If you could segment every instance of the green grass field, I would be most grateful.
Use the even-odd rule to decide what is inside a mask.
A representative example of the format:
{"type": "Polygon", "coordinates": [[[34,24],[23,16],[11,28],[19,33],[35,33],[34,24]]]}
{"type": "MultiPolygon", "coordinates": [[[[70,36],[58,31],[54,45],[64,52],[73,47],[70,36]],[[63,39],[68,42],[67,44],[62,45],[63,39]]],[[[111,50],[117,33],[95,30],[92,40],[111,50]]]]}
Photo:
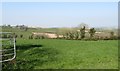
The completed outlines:
{"type": "Polygon", "coordinates": [[[116,40],[112,40],[104,41],[106,40],[94,41],[89,41],[71,40],[67,40],[49,39],[36,39],[31,40],[25,39],[17,39],[17,52],[16,63],[13,67],[13,68],[18,69],[53,69],[117,69],[118,67],[118,41],[116,40]]]}
{"type": "Polygon", "coordinates": [[[17,38],[16,46],[17,50],[16,62],[12,63],[11,62],[7,62],[3,63],[3,69],[9,68],[14,69],[117,69],[118,67],[118,41],[116,40],[102,40],[94,41],[76,40],[72,40],[54,39],[28,39],[29,35],[31,35],[32,32],[39,32],[52,31],[56,31],[56,29],[29,29],[26,31],[21,30],[16,28],[3,28],[2,31],[5,32],[13,32],[17,34],[18,35],[22,34],[25,36],[22,38],[17,38]]]}

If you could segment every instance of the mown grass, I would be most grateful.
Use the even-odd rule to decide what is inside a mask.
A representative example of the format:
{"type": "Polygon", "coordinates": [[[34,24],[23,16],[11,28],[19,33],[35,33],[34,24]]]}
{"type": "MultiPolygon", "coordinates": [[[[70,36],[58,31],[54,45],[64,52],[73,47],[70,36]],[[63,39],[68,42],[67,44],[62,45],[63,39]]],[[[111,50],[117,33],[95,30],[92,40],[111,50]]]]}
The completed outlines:
{"type": "Polygon", "coordinates": [[[26,39],[17,39],[17,53],[16,62],[13,67],[13,68],[18,69],[53,69],[117,69],[118,67],[118,41],[116,40],[110,40],[104,41],[106,40],[94,41],[89,41],[71,40],[62,40],[54,39],[34,39],[30,40],[26,39]]]}

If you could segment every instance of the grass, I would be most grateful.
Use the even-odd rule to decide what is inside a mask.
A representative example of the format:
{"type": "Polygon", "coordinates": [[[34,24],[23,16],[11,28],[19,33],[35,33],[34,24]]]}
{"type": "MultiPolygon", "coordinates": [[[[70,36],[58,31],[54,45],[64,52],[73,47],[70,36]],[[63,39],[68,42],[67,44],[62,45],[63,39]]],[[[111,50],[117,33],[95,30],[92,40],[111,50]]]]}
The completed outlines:
{"type": "Polygon", "coordinates": [[[116,40],[112,40],[104,41],[106,40],[96,41],[86,41],[74,40],[70,40],[46,39],[38,39],[34,40],[22,39],[17,39],[17,53],[16,62],[13,68],[18,69],[53,69],[117,69],[118,67],[118,41],[116,40]]]}
{"type": "Polygon", "coordinates": [[[106,40],[92,41],[76,40],[72,40],[54,39],[28,39],[32,32],[40,32],[53,31],[57,31],[57,29],[46,29],[48,28],[42,29],[28,29],[27,31],[21,30],[17,28],[2,28],[2,31],[5,32],[13,32],[17,34],[18,36],[21,34],[23,34],[23,39],[17,38],[16,46],[17,50],[17,56],[15,60],[16,61],[7,62],[3,63],[3,69],[40,69],[117,69],[118,67],[118,41],[116,40],[106,40]]]}

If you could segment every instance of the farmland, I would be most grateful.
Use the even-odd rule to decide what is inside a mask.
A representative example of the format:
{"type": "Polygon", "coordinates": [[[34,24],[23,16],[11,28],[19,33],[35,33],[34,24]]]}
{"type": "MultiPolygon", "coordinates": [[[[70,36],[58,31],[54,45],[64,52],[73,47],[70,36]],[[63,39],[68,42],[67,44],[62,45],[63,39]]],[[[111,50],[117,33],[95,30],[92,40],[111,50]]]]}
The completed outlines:
{"type": "Polygon", "coordinates": [[[50,29],[29,29],[26,31],[15,28],[3,28],[2,31],[7,32],[13,32],[17,34],[18,36],[21,34],[23,34],[23,38],[18,37],[17,39],[16,37],[16,43],[17,55],[15,60],[11,62],[7,62],[3,63],[3,69],[117,69],[118,67],[118,40],[99,40],[95,41],[91,40],[90,41],[80,40],[74,40],[56,39],[28,39],[29,35],[31,35],[31,32],[42,32],[51,31],[55,31],[59,30],[54,28],[50,29]]]}
{"type": "Polygon", "coordinates": [[[16,65],[13,66],[13,68],[22,69],[31,69],[29,68],[36,69],[95,69],[114,69],[118,68],[118,51],[117,53],[118,48],[117,47],[118,45],[116,40],[100,41],[87,41],[71,40],[67,40],[49,39],[45,39],[31,40],[25,39],[27,40],[19,39],[17,41],[17,50],[16,65]]]}
{"type": "Polygon", "coordinates": [[[15,0],[11,2],[11,1],[7,2],[7,0],[1,2],[1,13],[0,36],[0,61],[1,65],[0,70],[5,71],[13,71],[15,70],[20,71],[18,70],[24,71],[29,70],[33,71],[36,70],[40,70],[44,71],[48,70],[52,71],[53,70],[73,70],[77,71],[78,70],[84,70],[84,71],[88,70],[93,71],[93,70],[98,71],[98,70],[103,71],[107,70],[109,71],[113,70],[118,71],[119,67],[119,63],[120,58],[118,50],[119,50],[119,44],[118,42],[120,38],[120,28],[118,28],[118,15],[117,13],[120,9],[118,11],[118,3],[116,2],[76,2],[70,0],[70,3],[69,1],[51,2],[44,1],[40,2],[36,1],[26,1],[26,2],[17,0],[19,1],[16,2],[15,0]]]}

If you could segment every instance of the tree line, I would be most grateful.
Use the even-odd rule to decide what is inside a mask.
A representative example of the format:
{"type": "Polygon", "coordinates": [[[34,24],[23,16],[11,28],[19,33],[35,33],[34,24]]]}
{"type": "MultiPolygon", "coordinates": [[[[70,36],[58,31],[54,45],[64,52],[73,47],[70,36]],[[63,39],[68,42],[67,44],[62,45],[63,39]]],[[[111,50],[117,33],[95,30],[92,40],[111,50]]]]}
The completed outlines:
{"type": "MultiPolygon", "coordinates": [[[[74,39],[78,40],[81,39],[85,39],[85,35],[86,31],[85,33],[86,29],[84,25],[83,28],[80,28],[80,31],[73,31],[75,32],[71,31],[67,32],[64,34],[64,38],[67,39],[74,39]]],[[[89,33],[90,35],[90,39],[92,39],[96,31],[94,28],[90,28],[89,33]]]]}
{"type": "MultiPolygon", "coordinates": [[[[110,36],[110,38],[106,37],[102,38],[97,38],[95,37],[96,29],[94,28],[87,29],[89,28],[85,26],[87,25],[83,26],[79,28],[77,28],[77,30],[79,29],[79,31],[74,30],[73,31],[73,27],[72,30],[66,30],[68,31],[62,30],[62,32],[65,32],[61,34],[62,36],[63,34],[63,37],[59,37],[58,35],[61,35],[59,33],[60,32],[58,32],[54,34],[58,34],[57,35],[58,37],[55,39],[62,39],[77,40],[95,40],[102,39],[107,40],[114,39],[118,39],[118,36],[113,35],[115,34],[113,31],[109,32],[110,36]],[[88,37],[90,38],[86,37],[86,28],[87,30],[87,36],[90,36],[88,37]]],[[[45,35],[39,35],[35,36],[32,34],[27,34],[29,35],[28,38],[29,39],[47,39],[49,38],[45,35]]],[[[26,33],[28,29],[25,25],[17,25],[16,28],[20,28],[21,30],[25,30],[26,33]]],[[[22,33],[20,34],[19,35],[14,33],[15,38],[24,38],[22,37],[27,38],[23,36],[27,36],[22,33]]],[[[9,35],[3,34],[5,35],[0,36],[1,37],[8,38],[11,36],[9,35]]],[[[9,27],[11,26],[9,25],[8,25],[9,27]]]]}

